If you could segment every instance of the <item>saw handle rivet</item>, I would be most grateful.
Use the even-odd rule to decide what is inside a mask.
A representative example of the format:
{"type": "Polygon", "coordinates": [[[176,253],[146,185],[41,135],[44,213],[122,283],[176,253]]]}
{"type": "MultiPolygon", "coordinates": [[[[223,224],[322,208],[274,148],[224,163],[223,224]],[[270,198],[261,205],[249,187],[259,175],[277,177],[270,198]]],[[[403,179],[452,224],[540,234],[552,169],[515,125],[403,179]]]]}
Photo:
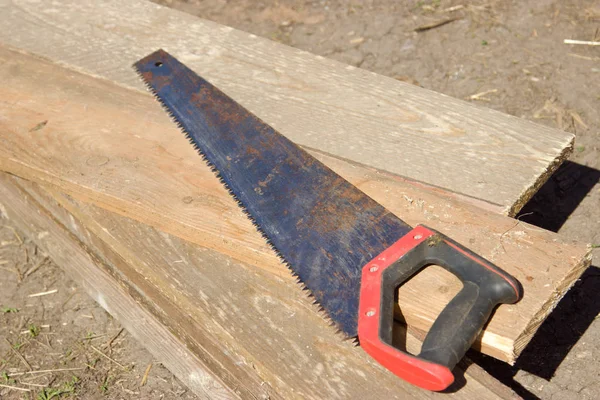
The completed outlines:
{"type": "Polygon", "coordinates": [[[369,269],[370,272],[375,272],[377,271],[379,267],[376,265],[372,265],[369,269]]]}
{"type": "Polygon", "coordinates": [[[422,238],[423,236],[420,234],[416,234],[418,235],[413,236],[413,239],[418,240],[422,238]]]}
{"type": "Polygon", "coordinates": [[[371,317],[375,315],[377,313],[373,310],[370,310],[366,312],[366,315],[367,317],[371,317]]]}

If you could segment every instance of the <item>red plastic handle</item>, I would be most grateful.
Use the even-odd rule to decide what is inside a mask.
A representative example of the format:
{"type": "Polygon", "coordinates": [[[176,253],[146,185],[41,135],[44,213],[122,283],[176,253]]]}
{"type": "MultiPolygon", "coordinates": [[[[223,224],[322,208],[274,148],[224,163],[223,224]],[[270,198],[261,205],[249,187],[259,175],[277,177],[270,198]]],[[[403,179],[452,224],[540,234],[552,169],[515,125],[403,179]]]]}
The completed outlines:
{"type": "Polygon", "coordinates": [[[381,284],[383,272],[399,258],[436,233],[422,226],[418,226],[395,243],[366,265],[362,271],[358,326],[358,335],[361,347],[378,362],[393,373],[410,383],[428,390],[437,391],[445,389],[454,382],[454,376],[448,367],[427,361],[403,352],[384,342],[379,337],[381,301],[381,284]]]}
{"type": "Polygon", "coordinates": [[[522,296],[522,287],[516,279],[499,268],[446,236],[424,226],[417,226],[370,262],[362,270],[358,323],[358,334],[361,346],[376,360],[396,375],[413,384],[429,390],[437,391],[446,389],[455,380],[451,370],[459,362],[476,338],[498,304],[517,302],[522,296]],[[393,312],[398,285],[402,284],[422,268],[433,263],[439,265],[455,275],[463,284],[461,291],[449,302],[436,319],[424,340],[420,354],[413,356],[393,346],[393,312]]]}

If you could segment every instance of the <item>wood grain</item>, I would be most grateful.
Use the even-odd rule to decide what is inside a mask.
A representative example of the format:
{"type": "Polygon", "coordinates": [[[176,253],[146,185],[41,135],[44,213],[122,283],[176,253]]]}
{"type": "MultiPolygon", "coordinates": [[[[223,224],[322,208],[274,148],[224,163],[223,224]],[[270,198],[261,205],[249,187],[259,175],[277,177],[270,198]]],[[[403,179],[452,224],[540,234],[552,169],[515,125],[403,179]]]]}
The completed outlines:
{"type": "MultiPolygon", "coordinates": [[[[142,307],[141,303],[132,296],[134,288],[121,286],[115,277],[119,274],[114,268],[109,268],[104,262],[105,255],[96,252],[78,239],[76,235],[86,234],[85,228],[81,227],[74,219],[64,222],[70,225],[71,232],[46,209],[15,183],[16,178],[0,172],[0,218],[9,219],[31,238],[35,240],[37,245],[68,273],[68,277],[72,279],[127,329],[129,333],[145,346],[148,351],[159,360],[201,399],[235,399],[240,397],[228,388],[218,379],[201,359],[190,352],[184,343],[173,335],[168,326],[162,324],[153,313],[151,306],[142,307]]],[[[33,186],[29,184],[30,191],[33,186]]]]}
{"type": "Polygon", "coordinates": [[[346,65],[141,0],[80,1],[54,0],[51,6],[35,0],[0,0],[0,42],[127,86],[142,89],[140,82],[130,67],[133,62],[161,47],[180,59],[260,117],[297,143],[337,156],[496,204],[505,214],[514,215],[572,150],[573,135],[546,127],[346,65]]]}
{"type": "MultiPolygon", "coordinates": [[[[148,224],[176,236],[215,250],[290,281],[291,276],[211,172],[154,100],[139,93],[26,56],[0,51],[0,100],[0,116],[0,169],[42,184],[49,184],[78,199],[148,224]]],[[[517,306],[500,306],[476,345],[484,352],[512,363],[530,339],[539,325],[590,262],[590,249],[583,245],[572,243],[555,234],[458,201],[443,191],[430,191],[394,175],[371,169],[313,151],[315,156],[376,200],[411,224],[424,223],[447,234],[506,270],[522,282],[526,294],[517,306]]],[[[453,279],[429,269],[406,284],[401,299],[402,311],[409,325],[426,331],[443,306],[449,301],[453,279]]]]}
{"type": "MultiPolygon", "coordinates": [[[[473,365],[468,367],[460,390],[450,395],[428,392],[402,382],[369,358],[360,348],[341,340],[318,314],[308,298],[292,283],[208,249],[202,248],[137,222],[77,201],[51,189],[53,198],[38,186],[0,173],[0,203],[5,213],[99,302],[162,360],[170,360],[168,367],[202,397],[207,393],[216,394],[215,399],[235,395],[241,398],[272,399],[335,399],[358,398],[420,399],[451,398],[470,400],[519,398],[515,394],[473,365]],[[167,342],[186,346],[175,353],[161,343],[166,338],[157,332],[166,332],[167,342]],[[233,393],[223,393],[220,386],[214,387],[216,380],[224,382],[233,393]],[[70,210],[57,205],[56,198],[70,210]],[[184,355],[182,363],[174,355],[184,355]],[[216,376],[211,378],[206,369],[216,376]],[[471,372],[479,378],[473,379],[471,372]]],[[[409,335],[407,346],[412,350],[419,344],[409,335]]]]}

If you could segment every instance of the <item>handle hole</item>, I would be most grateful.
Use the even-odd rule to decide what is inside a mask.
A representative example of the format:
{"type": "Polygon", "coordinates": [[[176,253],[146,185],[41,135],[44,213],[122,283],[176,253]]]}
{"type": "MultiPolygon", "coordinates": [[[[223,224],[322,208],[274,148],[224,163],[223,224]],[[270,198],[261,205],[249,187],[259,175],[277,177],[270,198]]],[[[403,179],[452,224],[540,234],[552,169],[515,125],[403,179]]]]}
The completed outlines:
{"type": "Polygon", "coordinates": [[[461,291],[463,284],[457,276],[437,265],[430,265],[421,269],[408,280],[396,288],[397,298],[397,303],[394,308],[394,317],[396,321],[393,332],[392,341],[393,345],[402,348],[406,348],[412,354],[419,354],[421,345],[418,341],[406,343],[406,323],[418,330],[416,335],[420,340],[424,339],[432,324],[448,303],[461,291]],[[428,290],[423,293],[424,286],[428,290]],[[420,318],[414,318],[417,314],[420,318]]]}

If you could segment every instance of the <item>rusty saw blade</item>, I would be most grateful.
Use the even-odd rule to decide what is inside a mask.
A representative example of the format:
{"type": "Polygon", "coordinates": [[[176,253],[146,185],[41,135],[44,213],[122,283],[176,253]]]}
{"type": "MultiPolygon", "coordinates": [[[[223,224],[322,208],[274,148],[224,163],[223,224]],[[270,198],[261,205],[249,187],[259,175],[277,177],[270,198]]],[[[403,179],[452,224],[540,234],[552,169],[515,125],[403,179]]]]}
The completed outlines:
{"type": "Polygon", "coordinates": [[[361,346],[380,362],[398,375],[420,386],[436,390],[452,381],[450,370],[468,348],[496,305],[501,302],[514,302],[521,296],[518,282],[504,272],[437,232],[422,226],[413,228],[216,88],[163,50],[159,50],[133,65],[154,94],[279,255],[342,332],[349,337],[359,336],[361,346]],[[397,285],[431,262],[445,266],[459,277],[467,287],[449,305],[432,328],[419,357],[408,355],[391,346],[394,295],[397,285]],[[464,327],[465,317],[473,326],[464,327]],[[453,267],[453,262],[460,262],[463,267],[453,267]]]}

